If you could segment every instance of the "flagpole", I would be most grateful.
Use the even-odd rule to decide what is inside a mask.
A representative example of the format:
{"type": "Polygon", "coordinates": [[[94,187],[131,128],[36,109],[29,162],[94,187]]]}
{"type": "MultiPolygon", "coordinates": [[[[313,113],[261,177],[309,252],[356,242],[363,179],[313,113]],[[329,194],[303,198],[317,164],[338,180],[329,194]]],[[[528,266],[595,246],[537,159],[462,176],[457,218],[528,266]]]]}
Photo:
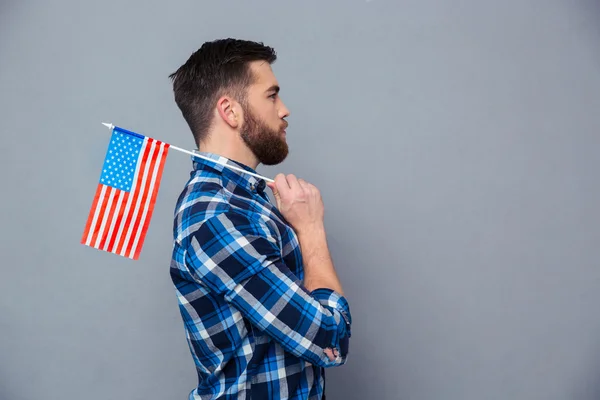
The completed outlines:
{"type": "MultiPolygon", "coordinates": [[[[175,150],[197,157],[204,159],[211,162],[214,162],[228,168],[236,170],[243,173],[251,175],[269,182],[274,182],[274,180],[248,171],[219,161],[181,148],[169,144],[169,148],[175,150]]],[[[108,123],[101,123],[112,131],[115,127],[115,125],[108,123]]]]}

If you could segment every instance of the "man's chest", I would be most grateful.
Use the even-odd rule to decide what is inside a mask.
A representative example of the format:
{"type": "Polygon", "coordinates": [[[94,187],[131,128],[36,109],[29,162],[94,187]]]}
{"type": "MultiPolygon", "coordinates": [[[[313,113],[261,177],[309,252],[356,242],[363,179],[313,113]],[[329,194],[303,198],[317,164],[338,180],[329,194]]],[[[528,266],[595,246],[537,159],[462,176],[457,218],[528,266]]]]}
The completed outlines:
{"type": "Polygon", "coordinates": [[[262,198],[257,203],[262,220],[268,221],[273,226],[279,241],[282,259],[287,267],[299,280],[303,281],[304,277],[303,261],[298,236],[276,207],[268,199],[262,198]]]}

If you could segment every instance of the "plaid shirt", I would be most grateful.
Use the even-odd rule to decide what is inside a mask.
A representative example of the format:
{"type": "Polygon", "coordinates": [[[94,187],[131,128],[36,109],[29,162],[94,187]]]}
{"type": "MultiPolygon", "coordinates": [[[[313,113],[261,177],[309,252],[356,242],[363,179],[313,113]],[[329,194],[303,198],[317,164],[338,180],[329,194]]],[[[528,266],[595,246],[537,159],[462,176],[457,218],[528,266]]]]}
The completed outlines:
{"type": "MultiPolygon", "coordinates": [[[[302,256],[296,234],[265,193],[265,181],[209,161],[194,159],[192,175],[176,203],[174,229],[174,245],[170,273],[174,284],[190,350],[194,360],[199,380],[198,386],[189,394],[189,399],[325,399],[325,368],[343,365],[347,359],[351,322],[348,300],[329,288],[319,288],[310,292],[302,286],[304,274],[302,256]],[[331,362],[323,350],[328,347],[338,349],[338,358],[331,362]]],[[[204,152],[200,154],[255,173],[251,168],[215,154],[204,152]]]]}

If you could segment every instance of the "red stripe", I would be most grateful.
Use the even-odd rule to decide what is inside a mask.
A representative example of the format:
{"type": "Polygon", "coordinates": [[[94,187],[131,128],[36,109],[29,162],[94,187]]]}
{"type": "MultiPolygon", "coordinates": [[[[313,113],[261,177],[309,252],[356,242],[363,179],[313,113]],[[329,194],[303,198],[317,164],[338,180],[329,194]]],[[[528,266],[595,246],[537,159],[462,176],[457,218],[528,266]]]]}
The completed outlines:
{"type": "Polygon", "coordinates": [[[143,183],[142,179],[143,175],[143,171],[149,155],[150,150],[152,146],[153,139],[148,138],[147,142],[146,140],[144,151],[139,169],[135,192],[133,194],[132,205],[126,218],[122,234],[116,249],[114,253],[121,253],[127,233],[128,227],[130,226],[132,217],[135,210],[135,206],[138,197],[140,193],[140,188],[143,183]]]}
{"type": "Polygon", "coordinates": [[[94,229],[93,235],[91,239],[90,244],[92,247],[96,247],[95,243],[97,239],[104,215],[106,208],[108,204],[108,200],[113,189],[112,187],[107,187],[104,197],[101,202],[100,206],[100,211],[94,229]]]}
{"type": "Polygon", "coordinates": [[[97,188],[91,208],[89,213],[88,216],[85,228],[82,236],[81,243],[84,244],[86,243],[87,239],[93,219],[98,203],[101,191],[102,191],[102,187],[103,185],[99,183],[97,186],[97,188]]]}
{"type": "Polygon", "coordinates": [[[107,241],[111,223],[115,217],[114,213],[118,200],[120,194],[120,190],[116,189],[117,188],[112,188],[115,192],[108,212],[108,216],[104,230],[102,234],[102,239],[99,244],[98,248],[102,249],[106,241],[107,241]]]}
{"type": "Polygon", "coordinates": [[[136,260],[139,258],[143,245],[148,227],[152,216],[157,195],[161,181],[163,171],[165,162],[168,152],[169,144],[163,142],[163,153],[159,162],[160,162],[157,173],[154,188],[152,193],[148,211],[146,215],[140,236],[135,253],[133,259],[136,260]]]}
{"type": "Polygon", "coordinates": [[[149,162],[148,174],[146,175],[146,179],[144,183],[143,193],[139,208],[138,213],[133,224],[132,234],[127,244],[125,253],[127,257],[130,254],[141,220],[143,213],[143,208],[147,200],[149,193],[149,189],[151,182],[155,165],[157,161],[157,156],[160,151],[160,143],[156,144],[155,149],[149,162]]]}
{"type": "Polygon", "coordinates": [[[118,213],[114,229],[110,238],[109,244],[106,251],[114,252],[113,246],[114,246],[118,233],[125,210],[128,198],[130,193],[125,191],[123,198],[121,202],[121,206],[118,213]]]}

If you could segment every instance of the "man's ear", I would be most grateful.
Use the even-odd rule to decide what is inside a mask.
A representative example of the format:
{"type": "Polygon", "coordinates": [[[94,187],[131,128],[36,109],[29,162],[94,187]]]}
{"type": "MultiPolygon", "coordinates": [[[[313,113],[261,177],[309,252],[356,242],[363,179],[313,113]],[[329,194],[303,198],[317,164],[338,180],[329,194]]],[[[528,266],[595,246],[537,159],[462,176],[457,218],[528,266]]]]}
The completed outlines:
{"type": "Polygon", "coordinates": [[[218,100],[217,104],[217,108],[219,115],[225,123],[227,123],[231,128],[236,129],[240,125],[241,121],[241,116],[239,112],[240,108],[237,102],[227,96],[223,96],[218,100]]]}

